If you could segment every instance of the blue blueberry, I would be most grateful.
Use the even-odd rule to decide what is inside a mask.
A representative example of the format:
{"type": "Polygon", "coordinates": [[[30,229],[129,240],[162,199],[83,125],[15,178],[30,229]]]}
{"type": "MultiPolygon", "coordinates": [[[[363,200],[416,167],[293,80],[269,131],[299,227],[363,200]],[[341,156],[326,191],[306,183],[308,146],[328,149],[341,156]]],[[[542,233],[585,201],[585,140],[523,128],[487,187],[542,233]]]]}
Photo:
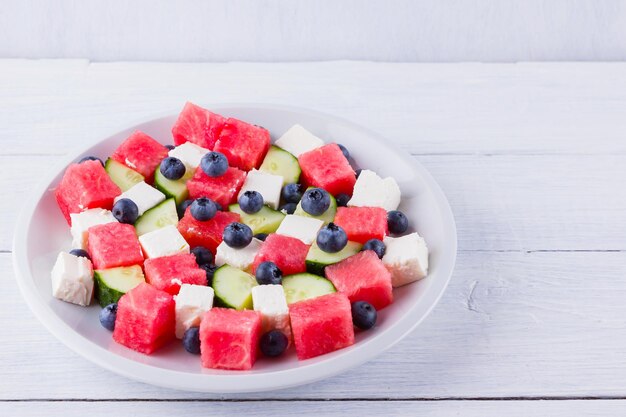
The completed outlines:
{"type": "Polygon", "coordinates": [[[166,144],[165,146],[168,150],[172,150],[175,149],[175,145],[170,144],[166,144]]]}
{"type": "Polygon", "coordinates": [[[387,215],[388,228],[391,234],[401,234],[406,232],[408,228],[408,219],[405,214],[400,211],[395,210],[393,211],[389,211],[387,215]]]}
{"type": "Polygon", "coordinates": [[[200,336],[198,327],[191,327],[185,331],[182,341],[184,349],[188,352],[194,354],[200,354],[200,336]]]}
{"type": "Polygon", "coordinates": [[[282,197],[286,203],[297,203],[302,199],[301,185],[297,183],[291,183],[284,186],[282,190],[282,197]]]}
{"type": "Polygon", "coordinates": [[[212,263],[214,259],[213,253],[208,249],[201,246],[197,246],[191,249],[191,253],[195,255],[196,261],[198,265],[204,265],[212,263]]]}
{"type": "Polygon", "coordinates": [[[302,209],[307,213],[313,216],[318,216],[323,214],[330,206],[330,196],[327,191],[320,188],[312,188],[307,190],[302,197],[301,204],[302,209]]]}
{"type": "Polygon", "coordinates": [[[170,180],[177,180],[181,178],[185,175],[186,169],[185,165],[180,159],[173,157],[167,157],[161,161],[159,169],[162,175],[166,178],[170,180]]]}
{"type": "Polygon", "coordinates": [[[261,336],[260,343],[260,349],[263,354],[268,357],[275,357],[279,356],[284,353],[288,345],[288,339],[285,334],[278,330],[271,330],[261,336]]]}
{"type": "Polygon", "coordinates": [[[356,177],[356,178],[360,178],[359,177],[362,171],[362,169],[358,169],[355,171],[356,177]]]}
{"type": "Polygon", "coordinates": [[[214,217],[217,211],[215,204],[211,199],[204,197],[200,197],[192,202],[190,206],[190,212],[193,218],[199,221],[208,221],[214,217]]]}
{"type": "Polygon", "coordinates": [[[99,314],[99,320],[102,326],[108,330],[113,331],[115,327],[115,324],[118,306],[116,302],[108,305],[101,310],[99,314]]]}
{"type": "Polygon", "coordinates": [[[344,146],[340,144],[337,144],[341,150],[345,158],[348,159],[350,158],[350,154],[347,148],[344,146]]]}
{"type": "Polygon", "coordinates": [[[79,257],[84,257],[90,260],[91,260],[90,256],[89,256],[88,252],[82,249],[72,249],[69,253],[72,255],[79,257]]]}
{"type": "Polygon", "coordinates": [[[202,264],[204,265],[200,265],[200,268],[204,270],[206,272],[207,282],[207,286],[212,286],[213,277],[215,272],[218,268],[216,265],[212,264],[202,264]]]}
{"type": "Polygon", "coordinates": [[[259,264],[256,269],[255,275],[258,285],[278,285],[282,284],[282,272],[274,262],[266,261],[259,264]]]}
{"type": "Polygon", "coordinates": [[[286,203],[279,208],[280,211],[283,211],[288,214],[293,214],[295,211],[297,207],[297,204],[295,203],[286,203]]]}
{"type": "Polygon", "coordinates": [[[233,222],[228,225],[224,230],[223,235],[223,239],[225,243],[229,246],[233,248],[242,248],[247,246],[251,242],[253,235],[252,231],[249,226],[237,222],[233,222]]]}
{"type": "Polygon", "coordinates": [[[363,330],[367,330],[371,328],[376,324],[377,318],[377,311],[371,304],[364,301],[359,301],[352,303],[351,308],[353,323],[356,327],[363,330]]]}
{"type": "Polygon", "coordinates": [[[218,177],[223,175],[228,169],[228,161],[225,155],[221,153],[213,151],[206,154],[202,157],[201,162],[201,168],[205,173],[207,175],[211,177],[218,177]]]}
{"type": "Polygon", "coordinates": [[[349,200],[350,200],[350,196],[342,193],[343,194],[338,194],[335,198],[338,206],[341,207],[346,207],[349,200]]]}
{"type": "Polygon", "coordinates": [[[139,215],[138,208],[136,204],[131,200],[127,198],[122,198],[115,203],[113,207],[112,212],[113,216],[121,223],[130,224],[134,224],[137,219],[139,215]]]}
{"type": "Polygon", "coordinates": [[[95,161],[99,161],[104,168],[104,163],[101,159],[94,156],[87,156],[82,158],[81,158],[78,163],[83,163],[83,162],[92,160],[95,161]]]}
{"type": "Polygon", "coordinates": [[[215,207],[216,205],[216,210],[219,211],[224,211],[223,207],[222,206],[222,205],[215,201],[214,200],[215,207]]]}
{"type": "Polygon", "coordinates": [[[241,210],[248,214],[253,214],[258,212],[262,209],[264,202],[263,196],[259,192],[255,191],[246,191],[239,197],[238,202],[241,210]]]}
{"type": "Polygon", "coordinates": [[[316,239],[318,247],[325,252],[330,253],[335,253],[341,251],[347,244],[348,240],[347,235],[343,228],[340,227],[331,222],[320,230],[316,239]]]}
{"type": "Polygon", "coordinates": [[[255,237],[255,238],[262,241],[265,241],[268,235],[267,233],[259,233],[253,236],[255,237]]]}
{"type": "Polygon", "coordinates": [[[189,200],[189,199],[180,203],[177,207],[177,211],[179,219],[181,219],[183,218],[187,208],[192,204],[194,200],[189,200]]]}
{"type": "Polygon", "coordinates": [[[382,259],[384,255],[386,250],[386,246],[383,241],[382,241],[378,239],[370,239],[363,245],[362,250],[373,250],[377,255],[380,259],[382,259]]]}

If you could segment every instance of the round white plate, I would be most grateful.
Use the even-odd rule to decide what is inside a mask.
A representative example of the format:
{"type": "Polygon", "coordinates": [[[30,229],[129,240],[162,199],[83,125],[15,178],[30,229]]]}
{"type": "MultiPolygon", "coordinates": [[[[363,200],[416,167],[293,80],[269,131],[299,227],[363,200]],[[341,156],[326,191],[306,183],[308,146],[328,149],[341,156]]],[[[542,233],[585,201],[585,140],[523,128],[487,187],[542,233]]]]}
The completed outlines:
{"type": "Polygon", "coordinates": [[[373,330],[358,333],[354,346],[308,360],[298,361],[292,348],[287,356],[276,360],[260,358],[251,371],[225,371],[202,369],[199,357],[185,352],[179,343],[172,343],[149,356],[132,351],[113,342],[110,332],[101,327],[98,320],[99,306],[84,308],[54,299],[51,295],[50,271],[59,250],[69,250],[71,242],[69,228],[55,202],[53,190],[60,180],[67,164],[89,154],[105,159],[134,130],[141,130],[165,144],[172,143],[171,130],[177,114],[154,119],[131,127],[93,144],[68,157],[35,191],[23,209],[16,228],[13,251],[15,271],[21,292],[38,319],[59,339],[76,352],[106,369],[146,383],[182,390],[222,393],[274,390],[312,382],[335,375],[371,359],[399,341],[418,325],[434,307],[446,288],[454,267],[457,243],[455,224],[450,207],[439,186],[416,159],[392,147],[389,141],[357,125],[335,117],[303,109],[263,105],[217,105],[209,108],[219,113],[266,127],[275,139],[294,124],[299,123],[326,141],[341,143],[349,149],[356,165],[396,179],[402,191],[401,210],[407,214],[413,229],[425,238],[430,250],[430,274],[423,280],[394,290],[395,303],[379,312],[379,323],[373,330]]]}

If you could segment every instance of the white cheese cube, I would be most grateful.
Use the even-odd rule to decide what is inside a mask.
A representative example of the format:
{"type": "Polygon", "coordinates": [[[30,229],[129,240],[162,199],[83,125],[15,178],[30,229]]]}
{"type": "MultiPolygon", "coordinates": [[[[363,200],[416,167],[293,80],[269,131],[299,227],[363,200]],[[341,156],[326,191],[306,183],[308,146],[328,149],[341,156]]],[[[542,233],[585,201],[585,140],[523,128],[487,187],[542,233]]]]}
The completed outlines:
{"type": "Polygon", "coordinates": [[[78,213],[70,213],[71,223],[71,234],[73,238],[72,244],[73,248],[87,249],[87,243],[88,229],[93,226],[114,222],[117,222],[111,211],[99,208],[94,208],[78,213]]]}
{"type": "Polygon", "coordinates": [[[215,263],[218,267],[227,264],[233,267],[246,271],[250,270],[256,256],[262,245],[262,241],[255,238],[253,238],[250,244],[243,248],[233,248],[229,246],[224,242],[221,242],[216,251],[215,263]]]}
{"type": "Polygon", "coordinates": [[[55,298],[78,305],[85,306],[90,304],[94,287],[93,270],[91,262],[86,257],[78,257],[65,252],[60,252],[51,273],[52,287],[52,294],[55,298]]]}
{"type": "Polygon", "coordinates": [[[190,142],[186,142],[182,144],[169,151],[168,156],[177,158],[183,162],[188,170],[195,170],[200,164],[202,157],[207,153],[211,151],[202,147],[190,142]]]}
{"type": "Polygon", "coordinates": [[[400,202],[401,193],[396,181],[391,176],[384,179],[379,176],[374,172],[369,170],[362,170],[355,184],[352,197],[348,202],[348,206],[371,207],[381,207],[388,211],[396,210],[400,202]]]}
{"type": "Polygon", "coordinates": [[[139,217],[146,211],[165,200],[165,195],[157,189],[150,186],[145,182],[143,181],[136,184],[129,189],[118,196],[114,201],[116,202],[123,198],[131,199],[138,207],[139,217]]]}
{"type": "Polygon", "coordinates": [[[425,240],[416,233],[411,234],[396,238],[387,236],[383,239],[386,246],[385,256],[381,259],[383,263],[391,273],[393,287],[398,287],[424,278],[428,272],[428,250],[425,240]]]}
{"type": "Polygon", "coordinates": [[[280,224],[276,232],[278,234],[279,234],[296,238],[308,245],[312,244],[316,239],[319,231],[323,225],[323,221],[318,219],[296,215],[287,215],[280,224]]]}
{"type": "Polygon", "coordinates": [[[176,328],[176,337],[181,339],[188,328],[193,327],[197,327],[200,325],[203,315],[212,308],[214,297],[214,290],[210,287],[200,285],[186,284],[182,284],[178,295],[174,296],[175,304],[176,328]]]}
{"type": "Polygon", "coordinates": [[[253,170],[248,172],[244,183],[239,194],[240,197],[245,191],[258,191],[263,197],[264,203],[274,209],[278,208],[283,181],[283,177],[256,170],[253,170]]]}
{"type": "Polygon", "coordinates": [[[260,285],[252,288],[253,307],[255,311],[260,311],[262,318],[262,331],[265,332],[275,329],[282,331],[291,340],[291,331],[290,326],[289,311],[282,285],[260,285]]]}
{"type": "Polygon", "coordinates": [[[170,225],[139,236],[139,241],[143,250],[144,255],[148,258],[154,258],[171,255],[178,253],[189,253],[190,249],[189,245],[174,225],[170,225]]]}
{"type": "Polygon", "coordinates": [[[324,145],[324,141],[310,132],[297,123],[284,133],[275,143],[275,145],[287,151],[296,157],[298,157],[302,154],[320,147],[324,145]]]}

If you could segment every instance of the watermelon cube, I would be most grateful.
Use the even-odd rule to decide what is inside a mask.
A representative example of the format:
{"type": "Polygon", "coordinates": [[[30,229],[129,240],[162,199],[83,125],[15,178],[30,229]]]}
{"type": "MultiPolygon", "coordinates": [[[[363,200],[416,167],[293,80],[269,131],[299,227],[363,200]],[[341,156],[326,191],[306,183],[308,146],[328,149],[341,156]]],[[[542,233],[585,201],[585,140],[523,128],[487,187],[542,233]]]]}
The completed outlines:
{"type": "Polygon", "coordinates": [[[58,205],[68,224],[71,224],[70,213],[78,213],[93,208],[101,208],[109,210],[112,208],[115,197],[121,194],[121,190],[110,178],[99,161],[88,160],[82,163],[70,165],[66,170],[60,183],[55,190],[55,197],[58,205]]]}
{"type": "Polygon", "coordinates": [[[283,276],[306,272],[306,257],[310,246],[304,243],[299,239],[274,233],[269,235],[261,247],[254,260],[253,267],[253,271],[256,271],[256,267],[261,263],[267,261],[271,261],[275,263],[282,272],[283,276]]]}
{"type": "Polygon", "coordinates": [[[117,267],[136,265],[141,265],[144,259],[138,238],[133,225],[114,222],[93,226],[88,229],[88,252],[92,260],[94,269],[107,269],[117,267]]]}
{"type": "Polygon", "coordinates": [[[150,354],[175,337],[175,301],[171,295],[146,283],[141,283],[122,296],[118,302],[118,306],[113,339],[118,343],[141,353],[150,354]]]}
{"type": "Polygon", "coordinates": [[[371,304],[377,309],[381,309],[391,304],[393,300],[391,275],[383,263],[378,257],[374,251],[368,250],[357,253],[336,264],[327,266],[325,270],[325,275],[334,285],[338,291],[346,294],[352,303],[358,301],[365,301],[371,304]]]}
{"type": "Polygon", "coordinates": [[[147,259],[144,264],[146,281],[157,289],[165,291],[173,295],[177,295],[182,284],[206,285],[207,281],[206,272],[198,266],[195,255],[188,253],[181,253],[179,254],[147,259]]]}
{"type": "Polygon", "coordinates": [[[189,191],[189,199],[195,199],[201,197],[207,197],[219,203],[222,207],[226,207],[231,204],[236,202],[238,194],[246,178],[246,172],[240,170],[236,168],[230,167],[221,177],[208,177],[201,168],[196,170],[193,176],[187,183],[187,187],[189,191]]]}
{"type": "Polygon", "coordinates": [[[212,150],[218,138],[226,119],[220,115],[203,108],[190,102],[187,102],[174,125],[172,129],[172,133],[175,145],[180,145],[186,142],[191,142],[204,148],[212,150]]]}
{"type": "Polygon", "coordinates": [[[139,131],[135,131],[119,146],[111,156],[111,159],[123,164],[136,171],[145,177],[146,182],[151,182],[154,176],[154,172],[161,162],[168,154],[168,149],[164,146],[148,135],[139,131]]]}
{"type": "Polygon", "coordinates": [[[341,193],[352,195],[353,189],[356,182],[356,175],[350,164],[341,151],[337,144],[332,143],[310,151],[300,155],[298,159],[302,172],[301,178],[305,185],[323,188],[331,194],[336,195],[341,193]]]}
{"type": "Polygon", "coordinates": [[[259,341],[261,334],[261,314],[256,311],[245,310],[241,311],[223,308],[213,308],[205,313],[200,326],[201,356],[202,366],[215,369],[246,370],[251,369],[256,359],[259,341]]]}
{"type": "Polygon", "coordinates": [[[240,221],[240,216],[238,213],[218,211],[214,217],[207,221],[200,221],[193,218],[188,207],[183,217],[178,223],[178,230],[191,247],[202,246],[208,248],[211,252],[215,254],[218,246],[223,240],[223,232],[225,227],[231,223],[240,221]]]}
{"type": "Polygon", "coordinates": [[[246,171],[248,171],[254,168],[259,168],[270,146],[270,135],[268,130],[259,126],[249,124],[234,118],[228,118],[222,129],[218,140],[215,145],[214,150],[223,153],[227,158],[230,165],[246,171]]]}
{"type": "Polygon", "coordinates": [[[351,304],[345,294],[337,292],[310,299],[304,300],[290,305],[290,317],[294,342],[298,359],[302,360],[314,357],[340,349],[354,344],[354,331],[351,312],[351,304]]]}
{"type": "Polygon", "coordinates": [[[348,236],[348,240],[358,242],[363,244],[373,238],[382,240],[388,233],[387,218],[387,213],[383,208],[377,207],[338,207],[334,221],[336,225],[342,227],[348,236]]]}

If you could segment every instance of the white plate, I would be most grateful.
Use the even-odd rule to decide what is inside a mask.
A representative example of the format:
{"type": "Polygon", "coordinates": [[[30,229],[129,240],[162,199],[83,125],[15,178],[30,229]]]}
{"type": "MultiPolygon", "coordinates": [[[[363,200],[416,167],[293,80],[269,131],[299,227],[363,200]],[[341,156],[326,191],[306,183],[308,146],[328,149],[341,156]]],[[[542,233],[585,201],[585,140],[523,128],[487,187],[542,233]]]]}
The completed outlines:
{"type": "Polygon", "coordinates": [[[399,341],[418,325],[434,307],[446,288],[454,267],[457,243],[455,224],[448,202],[438,185],[417,160],[391,146],[389,141],[357,125],[335,117],[307,110],[265,105],[217,105],[209,108],[219,113],[266,127],[275,139],[295,123],[299,123],[326,141],[342,143],[349,149],[358,166],[371,169],[384,176],[392,176],[398,181],[403,196],[400,209],[406,213],[414,229],[424,236],[430,249],[430,273],[426,279],[394,290],[394,304],[379,312],[378,326],[370,331],[358,333],[354,346],[308,360],[297,361],[294,351],[279,360],[259,359],[251,371],[225,371],[202,369],[199,357],[186,353],[178,343],[172,343],[150,356],[142,355],[114,343],[110,333],[100,326],[98,319],[99,307],[83,308],[54,299],[51,295],[50,269],[59,250],[69,250],[71,242],[69,228],[55,202],[53,191],[68,164],[86,155],[94,155],[105,159],[133,130],[140,129],[165,144],[172,143],[171,130],[176,114],[147,121],[117,133],[86,148],[68,158],[36,190],[23,209],[16,228],[13,251],[17,279],[24,298],[40,321],[59,339],[76,352],[106,369],[146,383],[182,390],[223,393],[272,390],[304,384],[332,376],[371,359],[399,341]]]}

